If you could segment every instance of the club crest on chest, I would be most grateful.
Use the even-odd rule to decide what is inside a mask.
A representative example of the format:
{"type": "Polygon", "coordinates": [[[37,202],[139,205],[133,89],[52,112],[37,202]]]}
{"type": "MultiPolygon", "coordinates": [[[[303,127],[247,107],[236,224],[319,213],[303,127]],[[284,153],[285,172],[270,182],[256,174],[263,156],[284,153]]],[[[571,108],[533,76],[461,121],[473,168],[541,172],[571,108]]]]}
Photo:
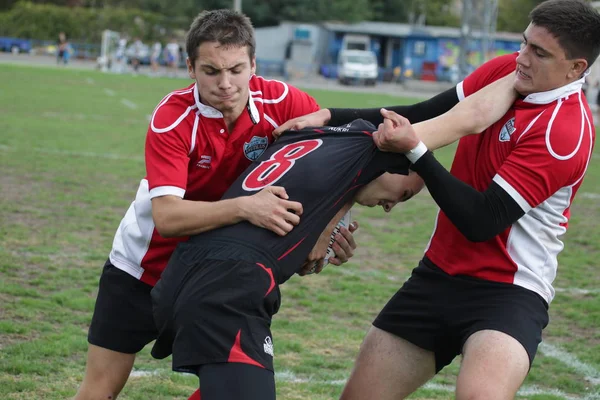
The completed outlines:
{"type": "Polygon", "coordinates": [[[515,131],[515,118],[513,117],[506,122],[500,131],[499,137],[499,141],[501,142],[505,142],[510,141],[512,135],[515,131]]]}
{"type": "Polygon", "coordinates": [[[244,156],[251,161],[255,161],[264,153],[268,146],[268,137],[253,136],[249,142],[245,142],[243,150],[244,150],[244,156]]]}

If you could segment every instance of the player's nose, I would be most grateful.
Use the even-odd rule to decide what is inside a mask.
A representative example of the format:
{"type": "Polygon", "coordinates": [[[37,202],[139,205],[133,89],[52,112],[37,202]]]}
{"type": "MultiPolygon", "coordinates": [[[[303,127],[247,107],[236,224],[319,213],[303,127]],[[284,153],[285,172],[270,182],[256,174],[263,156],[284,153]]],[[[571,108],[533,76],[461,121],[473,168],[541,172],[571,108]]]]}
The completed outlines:
{"type": "Polygon", "coordinates": [[[383,208],[385,212],[390,212],[396,204],[395,202],[384,202],[382,205],[383,208]]]}

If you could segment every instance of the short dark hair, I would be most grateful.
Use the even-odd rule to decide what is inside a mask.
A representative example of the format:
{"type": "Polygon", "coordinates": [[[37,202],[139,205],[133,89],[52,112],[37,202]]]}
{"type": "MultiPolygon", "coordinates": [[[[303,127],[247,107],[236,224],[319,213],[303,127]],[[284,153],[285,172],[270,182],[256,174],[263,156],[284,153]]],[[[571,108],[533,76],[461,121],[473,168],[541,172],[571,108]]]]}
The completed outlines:
{"type": "Polygon", "coordinates": [[[543,27],[556,37],[560,45],[563,49],[568,59],[583,58],[587,60],[590,67],[600,53],[600,13],[586,1],[582,0],[547,0],[535,7],[529,15],[531,22],[537,26],[543,27]]]}
{"type": "Polygon", "coordinates": [[[254,59],[256,45],[255,41],[254,30],[250,19],[243,14],[227,9],[217,9],[219,10],[203,11],[197,16],[192,23],[186,39],[186,51],[193,67],[198,54],[198,47],[205,42],[217,42],[226,47],[247,47],[250,59],[254,59]]]}

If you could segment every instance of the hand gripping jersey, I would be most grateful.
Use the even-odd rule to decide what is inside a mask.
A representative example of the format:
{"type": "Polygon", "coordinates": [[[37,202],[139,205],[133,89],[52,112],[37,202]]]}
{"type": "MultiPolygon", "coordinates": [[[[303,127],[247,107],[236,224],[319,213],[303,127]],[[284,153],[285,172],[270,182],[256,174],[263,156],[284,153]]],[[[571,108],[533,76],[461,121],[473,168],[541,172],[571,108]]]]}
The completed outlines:
{"type": "Polygon", "coordinates": [[[342,127],[327,127],[320,129],[305,129],[295,132],[287,132],[241,175],[225,194],[223,198],[232,198],[252,195],[270,185],[283,186],[286,190],[290,200],[297,201],[303,205],[303,213],[297,226],[285,236],[281,237],[266,229],[243,222],[190,237],[189,244],[200,246],[221,246],[225,243],[236,249],[247,249],[249,261],[262,262],[266,259],[272,264],[277,283],[283,283],[299,270],[322,232],[337,212],[353,197],[357,190],[386,171],[407,174],[409,162],[403,155],[382,152],[377,149],[372,139],[373,125],[362,119],[342,127]]]}
{"type": "Polygon", "coordinates": [[[242,172],[267,149],[272,140],[272,131],[287,120],[318,110],[318,106],[312,97],[285,83],[252,75],[249,84],[250,96],[247,108],[238,119],[233,131],[229,133],[221,112],[201,102],[196,84],[167,95],[154,110],[146,138],[146,177],[141,181],[135,198],[117,230],[109,258],[114,266],[153,286],[159,278],[176,244],[188,238],[162,238],[155,229],[151,212],[151,198],[167,195],[174,195],[188,200],[207,201],[218,201],[225,191],[242,172]]]}
{"type": "MultiPolygon", "coordinates": [[[[494,180],[519,204],[526,214],[501,234],[486,242],[470,243],[454,226],[441,210],[425,256],[451,275],[468,275],[493,281],[512,283],[536,292],[549,303],[555,294],[552,284],[557,272],[557,256],[564,246],[559,238],[567,229],[571,203],[581,184],[591,156],[595,138],[592,115],[581,89],[584,79],[548,92],[532,94],[517,101],[504,117],[481,134],[466,137],[460,140],[451,170],[452,174],[480,191],[484,191],[494,180]]],[[[459,98],[469,95],[495,80],[515,70],[517,53],[497,58],[485,64],[457,86],[459,98]]]]}

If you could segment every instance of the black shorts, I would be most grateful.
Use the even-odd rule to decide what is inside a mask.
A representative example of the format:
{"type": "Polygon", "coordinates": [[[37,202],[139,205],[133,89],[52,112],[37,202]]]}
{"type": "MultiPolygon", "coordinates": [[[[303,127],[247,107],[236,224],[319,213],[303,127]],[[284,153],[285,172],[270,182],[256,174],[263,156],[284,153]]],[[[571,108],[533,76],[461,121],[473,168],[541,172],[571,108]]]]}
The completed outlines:
{"type": "Polygon", "coordinates": [[[142,282],[134,277],[112,265],[108,260],[100,277],[99,290],[96,301],[94,312],[88,334],[88,343],[122,353],[134,354],[140,351],[149,343],[157,337],[158,332],[154,323],[150,293],[152,286],[142,282]]]}
{"type": "Polygon", "coordinates": [[[527,351],[531,365],[542,337],[542,331],[548,323],[548,306],[544,299],[534,292],[516,285],[490,281],[464,276],[451,276],[425,258],[412,272],[411,276],[386,305],[374,321],[373,326],[405,339],[421,348],[435,352],[436,372],[452,362],[455,357],[460,354],[466,341],[473,333],[483,330],[496,330],[507,334],[519,341],[527,351]]]}
{"type": "Polygon", "coordinates": [[[235,251],[230,249],[219,253],[182,242],[178,246],[152,293],[156,325],[159,330],[159,336],[152,350],[154,358],[164,358],[173,353],[173,371],[197,373],[200,365],[229,362],[239,362],[260,366],[273,372],[273,343],[270,328],[272,316],[278,311],[280,303],[280,292],[272,271],[262,263],[227,259],[219,259],[234,255],[235,251]]]}

